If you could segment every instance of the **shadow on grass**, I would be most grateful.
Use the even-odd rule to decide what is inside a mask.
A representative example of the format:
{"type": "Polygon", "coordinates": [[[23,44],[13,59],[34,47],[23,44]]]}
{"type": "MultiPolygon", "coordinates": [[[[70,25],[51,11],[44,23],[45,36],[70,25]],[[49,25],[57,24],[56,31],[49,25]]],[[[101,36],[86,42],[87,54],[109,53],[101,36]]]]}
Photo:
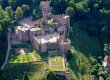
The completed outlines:
{"type": "Polygon", "coordinates": [[[74,27],[72,32],[70,32],[69,38],[71,41],[71,43],[73,47],[72,51],[73,50],[74,50],[72,54],[73,54],[73,56],[71,60],[69,62],[69,67],[76,76],[78,79],[81,73],[80,68],[82,68],[78,65],[81,63],[86,64],[84,65],[88,68],[86,70],[88,73],[89,74],[91,66],[91,64],[89,60],[90,57],[93,56],[98,56],[103,55],[102,52],[102,48],[99,40],[97,40],[99,39],[93,36],[91,36],[86,32],[76,27],[74,27]],[[81,60],[81,62],[79,61],[80,60],[81,60]],[[79,58],[79,60],[78,59],[79,58]]]}
{"type": "Polygon", "coordinates": [[[72,57],[68,63],[69,63],[68,68],[72,70],[73,73],[75,73],[75,76],[78,78],[79,77],[78,72],[79,74],[79,69],[77,63],[76,64],[77,61],[75,56],[73,54],[72,57]]]}
{"type": "Polygon", "coordinates": [[[69,38],[71,41],[73,47],[74,45],[74,48],[78,51],[79,51],[84,54],[84,55],[88,57],[92,56],[96,56],[103,55],[102,52],[102,48],[99,40],[97,40],[99,39],[93,36],[91,36],[86,32],[78,28],[74,27],[73,30],[73,32],[70,32],[69,38]]]}
{"type": "MultiPolygon", "coordinates": [[[[46,72],[43,72],[47,69],[47,65],[46,62],[31,62],[29,63],[18,63],[14,64],[16,63],[11,64],[7,64],[4,70],[4,72],[10,76],[10,77],[17,78],[21,80],[23,77],[25,71],[29,74],[35,74],[37,73],[36,72],[41,74],[42,75],[46,72]]],[[[36,76],[37,76],[38,75],[36,75],[36,76]]]]}
{"type": "Polygon", "coordinates": [[[44,59],[48,57],[48,52],[39,52],[38,54],[40,55],[41,59],[44,59]]]}

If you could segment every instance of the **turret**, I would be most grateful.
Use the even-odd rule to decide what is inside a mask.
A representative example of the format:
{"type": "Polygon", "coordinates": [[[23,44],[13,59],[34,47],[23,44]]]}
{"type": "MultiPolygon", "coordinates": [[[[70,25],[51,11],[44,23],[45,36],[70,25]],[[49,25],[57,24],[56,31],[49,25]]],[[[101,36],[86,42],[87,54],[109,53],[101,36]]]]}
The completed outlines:
{"type": "Polygon", "coordinates": [[[47,17],[50,12],[51,14],[50,2],[51,1],[41,1],[40,6],[42,10],[43,19],[44,18],[46,18],[47,17]]]}

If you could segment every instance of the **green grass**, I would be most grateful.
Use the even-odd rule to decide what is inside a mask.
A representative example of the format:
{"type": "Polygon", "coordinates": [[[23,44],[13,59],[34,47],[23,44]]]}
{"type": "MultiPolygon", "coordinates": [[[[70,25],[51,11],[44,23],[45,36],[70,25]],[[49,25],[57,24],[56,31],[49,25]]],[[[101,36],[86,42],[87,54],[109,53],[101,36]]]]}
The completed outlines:
{"type": "Polygon", "coordinates": [[[33,62],[33,59],[30,54],[20,54],[20,55],[13,57],[10,58],[9,63],[24,63],[33,62]]]}
{"type": "Polygon", "coordinates": [[[32,54],[34,54],[31,52],[33,51],[28,48],[23,48],[25,52],[25,54],[19,53],[17,53],[17,50],[20,48],[12,48],[10,51],[8,61],[8,63],[24,63],[33,62],[34,61],[31,55],[32,54]]]}
{"type": "Polygon", "coordinates": [[[33,62],[34,61],[32,57],[33,54],[37,59],[43,59],[48,57],[48,53],[47,52],[39,53],[34,49],[32,49],[34,48],[30,46],[32,45],[26,44],[20,44],[18,45],[12,45],[12,49],[10,51],[9,58],[8,62],[11,63],[24,63],[33,62]],[[20,49],[23,48],[25,53],[26,54],[18,53],[16,52],[20,49]],[[30,47],[31,47],[31,48],[30,49],[30,47]],[[32,54],[32,55],[31,56],[31,54],[32,54]]]}
{"type": "Polygon", "coordinates": [[[74,47],[77,51],[81,52],[86,56],[92,56],[90,55],[94,56],[97,56],[102,55],[102,49],[99,41],[97,37],[91,36],[86,32],[78,28],[74,27],[73,28],[73,32],[71,32],[69,37],[72,43],[72,47],[73,45],[74,47]]]}
{"type": "Polygon", "coordinates": [[[20,45],[16,45],[16,47],[13,47],[10,51],[10,52],[7,64],[6,65],[4,71],[7,75],[15,79],[17,79],[21,80],[23,77],[25,71],[28,73],[30,80],[39,80],[43,79],[44,75],[45,77],[46,69],[48,69],[48,65],[47,62],[43,61],[45,62],[35,62],[34,59],[33,59],[31,54],[32,54],[37,58],[41,57],[36,54],[38,54],[31,46],[31,50],[29,47],[25,47],[20,45]],[[16,52],[21,48],[23,48],[25,53],[26,54],[18,53],[16,52]]]}
{"type": "Polygon", "coordinates": [[[50,57],[51,65],[51,69],[49,70],[58,71],[65,71],[65,68],[63,68],[63,56],[61,55],[51,55],[50,57]]]}
{"type": "Polygon", "coordinates": [[[46,62],[33,62],[31,63],[18,63],[14,64],[16,63],[8,64],[7,64],[4,70],[4,72],[10,76],[11,77],[15,79],[23,80],[22,79],[25,71],[28,73],[29,77],[30,80],[40,80],[44,78],[42,77],[44,77],[46,73],[46,68],[47,70],[48,66],[46,62]]]}
{"type": "MultiPolygon", "coordinates": [[[[90,62],[90,59],[88,59],[92,56],[97,56],[102,55],[102,49],[99,41],[96,37],[92,36],[89,35],[89,34],[82,30],[74,26],[73,28],[73,32],[71,32],[69,37],[71,41],[72,45],[72,57],[67,65],[69,70],[70,70],[72,74],[74,79],[77,80],[83,75],[86,75],[84,74],[88,75],[89,79],[90,78],[90,73],[92,66],[90,62]]],[[[87,80],[88,80],[88,79],[84,79],[87,80]]]]}

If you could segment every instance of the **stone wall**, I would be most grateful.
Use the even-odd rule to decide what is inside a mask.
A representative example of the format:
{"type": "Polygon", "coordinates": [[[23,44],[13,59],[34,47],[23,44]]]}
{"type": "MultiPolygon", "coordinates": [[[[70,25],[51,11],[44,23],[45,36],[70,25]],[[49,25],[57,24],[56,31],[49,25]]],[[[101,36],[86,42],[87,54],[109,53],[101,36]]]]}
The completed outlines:
{"type": "Polygon", "coordinates": [[[50,55],[54,55],[52,54],[56,55],[58,55],[56,54],[61,52],[59,51],[54,51],[56,50],[52,51],[48,51],[49,56],[50,55]]]}
{"type": "Polygon", "coordinates": [[[71,50],[71,45],[70,41],[66,41],[68,42],[59,42],[59,47],[61,52],[62,52],[66,51],[71,50]]]}
{"type": "Polygon", "coordinates": [[[48,49],[58,49],[59,48],[59,44],[57,42],[55,43],[48,43],[47,45],[48,49]]]}
{"type": "Polygon", "coordinates": [[[15,32],[14,33],[10,32],[11,37],[10,35],[11,40],[16,40],[17,38],[17,36],[15,32]]]}
{"type": "Polygon", "coordinates": [[[41,44],[41,52],[46,52],[47,50],[47,44],[45,43],[46,44],[41,44]]]}
{"type": "Polygon", "coordinates": [[[47,17],[50,12],[51,14],[50,2],[51,1],[41,1],[40,6],[42,10],[43,19],[44,18],[46,18],[47,17]]]}
{"type": "Polygon", "coordinates": [[[18,28],[17,32],[18,31],[16,34],[17,39],[20,41],[29,41],[29,30],[25,31],[19,30],[18,28]]]}

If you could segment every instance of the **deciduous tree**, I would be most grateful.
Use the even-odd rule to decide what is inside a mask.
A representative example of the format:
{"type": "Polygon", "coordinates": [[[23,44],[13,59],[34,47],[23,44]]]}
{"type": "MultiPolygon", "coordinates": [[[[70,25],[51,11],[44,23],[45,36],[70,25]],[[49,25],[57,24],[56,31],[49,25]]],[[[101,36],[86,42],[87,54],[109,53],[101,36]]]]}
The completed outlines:
{"type": "Polygon", "coordinates": [[[17,7],[16,11],[15,12],[15,19],[18,21],[22,19],[23,17],[23,12],[21,8],[22,7],[17,7]]]}

